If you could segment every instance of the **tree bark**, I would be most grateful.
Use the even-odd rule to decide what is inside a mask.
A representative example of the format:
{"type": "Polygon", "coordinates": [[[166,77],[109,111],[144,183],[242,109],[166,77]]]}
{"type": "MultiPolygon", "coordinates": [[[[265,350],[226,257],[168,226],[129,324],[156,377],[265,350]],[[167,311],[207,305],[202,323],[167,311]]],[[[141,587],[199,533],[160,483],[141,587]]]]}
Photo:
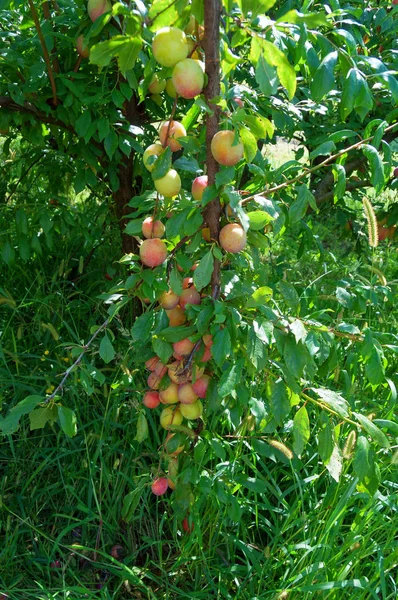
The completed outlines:
{"type": "MultiPolygon", "coordinates": [[[[119,166],[118,174],[120,185],[119,190],[113,194],[117,216],[121,233],[122,247],[123,254],[136,253],[138,249],[138,244],[134,237],[124,233],[125,228],[129,220],[125,217],[134,210],[127,205],[138,192],[134,176],[134,152],[132,152],[128,158],[124,156],[119,166]]],[[[136,97],[133,95],[130,101],[126,101],[124,108],[124,115],[130,124],[139,125],[142,123],[144,115],[139,109],[136,97]]]]}
{"type": "MultiPolygon", "coordinates": [[[[206,162],[209,187],[215,183],[215,177],[219,167],[211,152],[211,142],[218,129],[220,109],[210,101],[220,95],[220,34],[221,4],[220,0],[204,0],[204,11],[205,37],[204,41],[205,53],[205,70],[208,80],[204,93],[207,104],[212,110],[212,114],[206,116],[206,142],[207,158],[206,162]]],[[[205,207],[204,218],[210,230],[211,239],[218,242],[220,229],[221,204],[218,196],[205,207]]],[[[213,299],[218,298],[220,291],[220,261],[215,259],[211,282],[213,299]]]]}

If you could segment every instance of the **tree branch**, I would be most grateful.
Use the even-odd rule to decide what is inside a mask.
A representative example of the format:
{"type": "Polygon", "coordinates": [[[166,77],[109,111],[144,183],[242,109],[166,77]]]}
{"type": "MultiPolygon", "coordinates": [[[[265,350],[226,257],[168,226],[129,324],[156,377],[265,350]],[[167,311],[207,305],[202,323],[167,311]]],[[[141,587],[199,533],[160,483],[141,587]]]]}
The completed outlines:
{"type": "Polygon", "coordinates": [[[28,0],[29,5],[35,25],[39,39],[42,47],[43,55],[47,68],[49,78],[52,90],[53,96],[53,102],[55,106],[58,104],[56,86],[52,68],[49,54],[46,45],[45,40],[41,28],[37,12],[32,0],[28,0]]]}
{"type": "MultiPolygon", "coordinates": [[[[60,71],[58,58],[57,53],[55,39],[53,42],[52,60],[53,64],[53,69],[55,73],[59,73],[60,71]]],[[[44,0],[42,4],[43,9],[43,13],[46,20],[50,21],[51,20],[51,16],[49,4],[48,0],[44,0]]]]}
{"type": "MultiPolygon", "coordinates": [[[[219,167],[211,152],[211,142],[218,129],[220,108],[212,103],[212,99],[220,95],[220,33],[221,5],[220,0],[204,0],[205,30],[204,44],[205,48],[205,71],[208,78],[208,82],[204,92],[206,102],[212,110],[212,114],[206,116],[206,142],[207,158],[206,162],[209,187],[215,183],[215,177],[219,167]]],[[[218,241],[220,228],[221,204],[218,196],[208,204],[204,211],[204,218],[209,227],[211,239],[218,241]]],[[[215,258],[211,282],[213,299],[218,298],[220,291],[220,261],[215,258]]]]}
{"type": "MultiPolygon", "coordinates": [[[[254,194],[241,201],[242,205],[246,204],[252,200],[257,196],[267,197],[289,186],[302,180],[302,179],[328,165],[332,162],[334,162],[340,157],[372,141],[375,136],[373,135],[354,144],[340,151],[324,160],[320,164],[308,169],[306,169],[299,175],[265,191],[254,194]]],[[[390,132],[398,127],[398,123],[394,123],[385,129],[385,133],[390,132]]]]}
{"type": "Polygon", "coordinates": [[[81,353],[76,360],[66,371],[63,378],[60,383],[54,391],[49,397],[44,400],[46,404],[53,400],[56,395],[63,389],[65,383],[75,367],[79,365],[83,357],[95,339],[102,330],[106,328],[110,320],[109,316],[105,321],[95,332],[86,345],[84,345],[81,353]]]}

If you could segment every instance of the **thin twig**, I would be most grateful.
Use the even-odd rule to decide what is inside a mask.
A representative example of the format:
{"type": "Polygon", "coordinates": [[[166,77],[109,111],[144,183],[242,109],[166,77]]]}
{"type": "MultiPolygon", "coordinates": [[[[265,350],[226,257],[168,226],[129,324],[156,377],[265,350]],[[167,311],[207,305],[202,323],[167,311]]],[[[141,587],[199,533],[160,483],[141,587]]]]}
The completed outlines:
{"type": "Polygon", "coordinates": [[[66,381],[69,377],[74,368],[79,365],[83,357],[95,339],[102,330],[106,328],[110,320],[109,316],[105,321],[96,331],[87,343],[87,344],[83,346],[83,350],[74,363],[66,370],[63,378],[60,383],[54,391],[49,397],[45,399],[45,403],[48,403],[53,400],[56,395],[62,390],[64,385],[66,381]]]}
{"type": "Polygon", "coordinates": [[[164,148],[166,148],[168,144],[169,137],[170,131],[174,117],[176,110],[178,99],[178,95],[176,95],[171,112],[168,123],[168,126],[165,139],[163,145],[164,148]]]}
{"type": "Polygon", "coordinates": [[[19,185],[22,181],[28,174],[29,172],[33,167],[35,165],[47,155],[43,154],[42,154],[35,160],[34,160],[18,180],[13,190],[5,200],[5,203],[8,203],[15,193],[19,185]]]}
{"type": "Polygon", "coordinates": [[[28,0],[39,39],[42,47],[43,55],[47,68],[49,78],[53,94],[53,102],[55,106],[58,104],[56,86],[52,68],[49,54],[46,45],[45,40],[41,28],[37,12],[32,0],[28,0]]]}

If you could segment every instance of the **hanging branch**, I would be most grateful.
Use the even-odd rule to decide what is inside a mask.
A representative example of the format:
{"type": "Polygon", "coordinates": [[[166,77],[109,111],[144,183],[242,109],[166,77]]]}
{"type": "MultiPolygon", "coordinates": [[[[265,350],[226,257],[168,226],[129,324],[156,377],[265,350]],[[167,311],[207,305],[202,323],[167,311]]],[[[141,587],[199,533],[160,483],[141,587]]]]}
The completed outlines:
{"type": "MultiPolygon", "coordinates": [[[[300,181],[307,176],[334,162],[343,155],[357,149],[373,140],[376,134],[375,134],[352,145],[339,151],[335,154],[330,156],[316,166],[304,170],[303,173],[276,186],[267,190],[249,196],[240,202],[242,205],[246,204],[257,197],[255,196],[267,197],[291,185],[300,181]]],[[[398,122],[389,126],[385,129],[384,133],[392,131],[398,126],[398,122]]]]}
{"type": "Polygon", "coordinates": [[[63,378],[52,394],[45,399],[44,403],[47,404],[54,399],[57,394],[63,390],[64,385],[74,369],[79,365],[85,354],[90,347],[93,341],[95,340],[99,333],[107,327],[110,321],[110,317],[108,317],[95,332],[87,343],[83,347],[81,353],[76,360],[65,372],[63,378]]]}
{"type": "MultiPolygon", "coordinates": [[[[204,0],[205,37],[204,41],[205,53],[205,70],[208,80],[207,84],[204,90],[205,99],[212,112],[206,116],[206,144],[207,158],[206,162],[209,187],[215,183],[215,177],[218,170],[218,164],[211,153],[211,142],[218,129],[220,108],[212,103],[212,100],[220,95],[220,33],[221,5],[220,0],[204,0]]],[[[204,218],[210,230],[211,240],[218,241],[220,228],[221,204],[218,196],[205,207],[204,218]]],[[[212,298],[217,299],[220,293],[220,261],[215,259],[211,281],[212,289],[212,298]]]]}
{"type": "Polygon", "coordinates": [[[56,86],[50,58],[46,45],[44,37],[41,28],[37,12],[32,0],[28,0],[29,5],[35,25],[39,39],[42,47],[43,55],[47,68],[49,78],[52,90],[53,96],[53,102],[55,106],[58,104],[56,86]]]}

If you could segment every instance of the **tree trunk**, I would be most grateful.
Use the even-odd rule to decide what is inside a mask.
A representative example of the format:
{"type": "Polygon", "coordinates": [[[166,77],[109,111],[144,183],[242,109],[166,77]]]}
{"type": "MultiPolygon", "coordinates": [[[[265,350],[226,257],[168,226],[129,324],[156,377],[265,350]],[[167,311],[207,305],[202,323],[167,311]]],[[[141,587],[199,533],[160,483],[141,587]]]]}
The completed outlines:
{"type": "MultiPolygon", "coordinates": [[[[138,250],[138,244],[134,237],[124,233],[125,228],[129,220],[126,215],[131,214],[134,210],[127,205],[135,195],[140,192],[135,185],[133,163],[134,165],[134,152],[132,152],[128,158],[124,156],[119,166],[119,170],[118,174],[120,185],[119,190],[113,194],[116,208],[116,213],[118,220],[121,234],[122,250],[123,254],[136,253],[138,250]]],[[[141,111],[137,103],[137,98],[133,95],[130,101],[126,101],[124,107],[124,114],[130,124],[140,126],[144,116],[144,107],[141,111]]]]}
{"type": "Polygon", "coordinates": [[[119,190],[114,193],[116,212],[121,234],[122,247],[122,251],[124,254],[137,253],[138,245],[134,237],[131,236],[124,233],[124,231],[129,219],[126,219],[126,215],[131,213],[133,209],[128,206],[129,202],[135,194],[133,183],[133,154],[128,159],[126,156],[119,166],[119,173],[118,173],[120,185],[119,190]]]}
{"type": "MultiPolygon", "coordinates": [[[[220,108],[211,103],[212,99],[220,95],[220,55],[219,51],[220,39],[221,0],[204,0],[205,44],[205,70],[209,81],[204,91],[206,102],[214,113],[206,117],[206,139],[207,161],[206,159],[208,182],[209,187],[215,183],[215,177],[219,167],[211,152],[211,142],[218,129],[220,108]]],[[[212,240],[218,241],[219,237],[221,208],[219,196],[208,204],[204,213],[204,218],[210,230],[210,236],[212,240]]],[[[212,288],[212,297],[217,298],[220,293],[220,261],[215,259],[211,282],[212,288]]]]}

